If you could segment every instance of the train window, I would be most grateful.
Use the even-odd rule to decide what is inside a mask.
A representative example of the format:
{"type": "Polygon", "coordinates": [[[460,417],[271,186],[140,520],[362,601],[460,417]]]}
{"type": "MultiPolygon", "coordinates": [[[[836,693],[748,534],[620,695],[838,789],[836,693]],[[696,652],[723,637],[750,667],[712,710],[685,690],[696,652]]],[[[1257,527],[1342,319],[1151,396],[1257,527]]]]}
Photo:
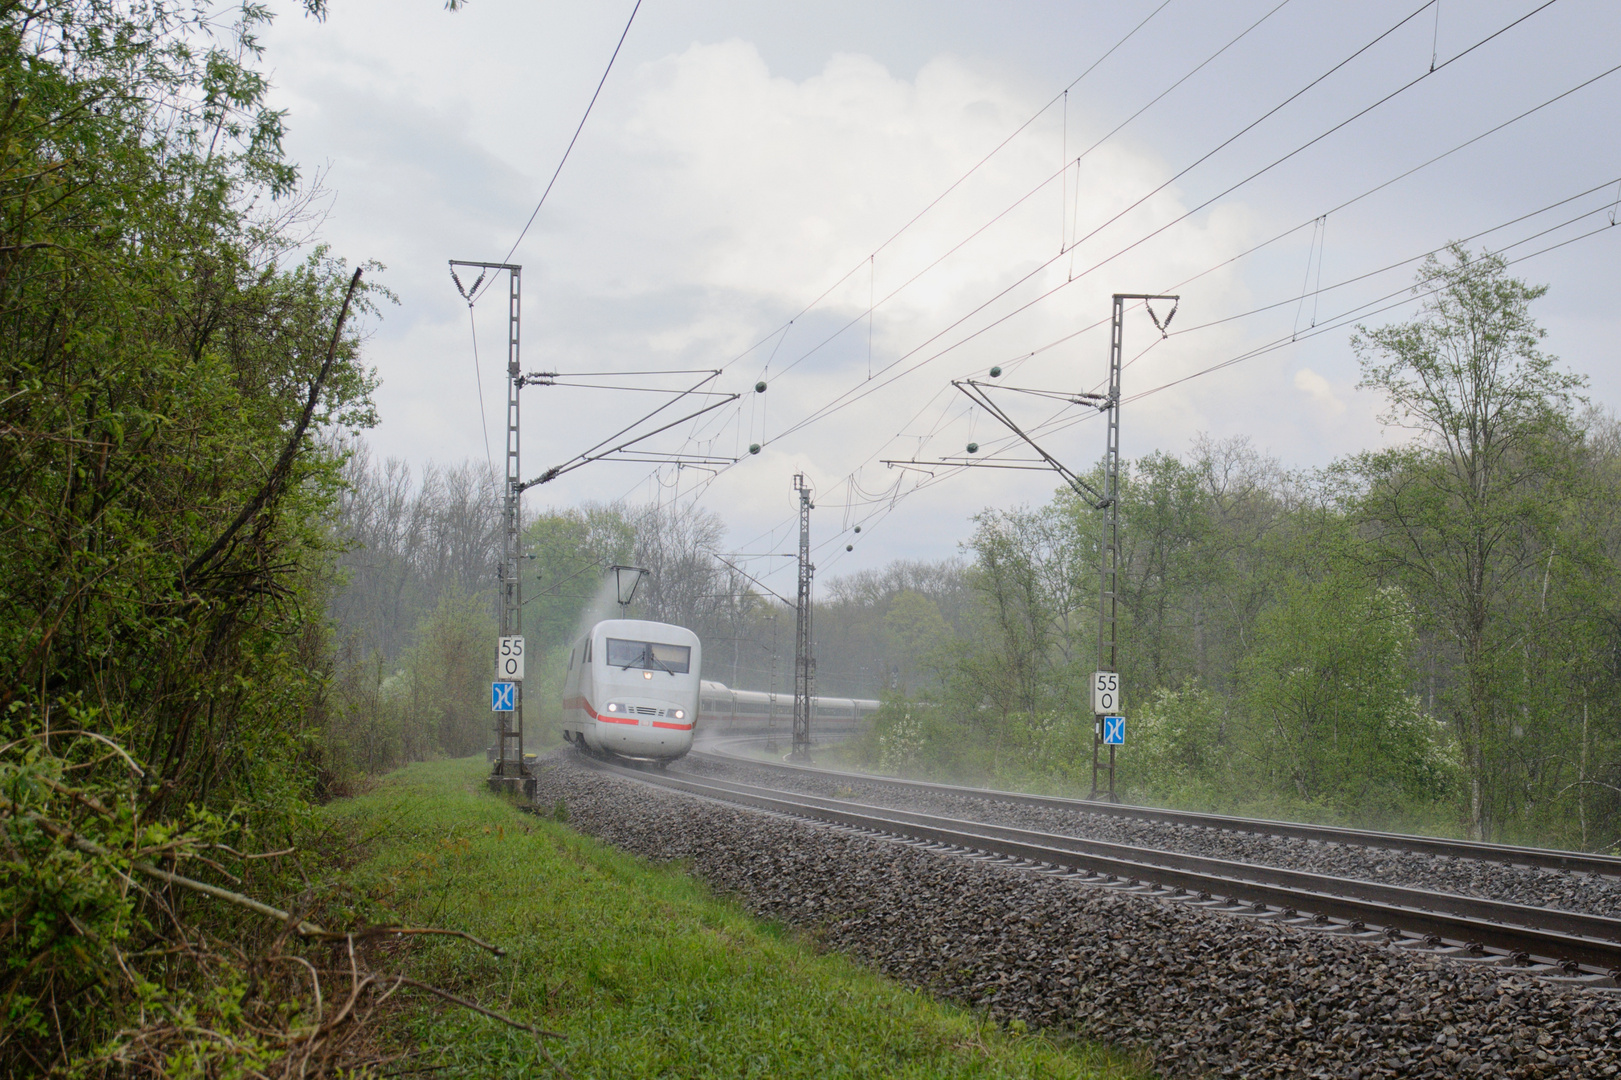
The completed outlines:
{"type": "Polygon", "coordinates": [[[592,660],[592,640],[588,637],[585,642],[583,660],[588,663],[592,660]]]}
{"type": "Polygon", "coordinates": [[[691,649],[687,646],[681,646],[658,643],[649,643],[650,656],[654,666],[685,674],[689,670],[691,649]]]}
{"type": "Polygon", "coordinates": [[[572,670],[574,663],[576,650],[571,650],[571,651],[567,666],[567,670],[572,670]]]}
{"type": "Polygon", "coordinates": [[[632,668],[667,671],[671,673],[688,673],[690,669],[691,650],[690,646],[607,638],[607,662],[609,666],[625,669],[632,668]]]}

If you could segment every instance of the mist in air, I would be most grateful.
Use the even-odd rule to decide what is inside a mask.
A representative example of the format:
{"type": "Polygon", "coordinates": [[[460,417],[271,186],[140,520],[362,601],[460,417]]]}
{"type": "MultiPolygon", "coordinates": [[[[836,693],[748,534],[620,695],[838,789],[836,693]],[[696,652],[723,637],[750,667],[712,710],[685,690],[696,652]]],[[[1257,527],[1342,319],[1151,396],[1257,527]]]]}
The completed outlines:
{"type": "Polygon", "coordinates": [[[577,640],[586,634],[593,626],[602,621],[621,617],[620,608],[617,601],[617,593],[615,580],[610,574],[602,579],[595,593],[584,609],[571,640],[577,640]]]}

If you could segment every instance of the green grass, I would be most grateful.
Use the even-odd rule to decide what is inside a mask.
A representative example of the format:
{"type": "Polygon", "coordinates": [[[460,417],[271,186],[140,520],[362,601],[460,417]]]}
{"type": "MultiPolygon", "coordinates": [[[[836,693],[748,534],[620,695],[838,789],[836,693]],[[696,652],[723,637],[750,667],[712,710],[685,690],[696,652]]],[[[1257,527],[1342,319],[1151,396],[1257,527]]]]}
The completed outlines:
{"type": "MultiPolygon", "coordinates": [[[[385,778],[375,792],[328,806],[323,813],[347,835],[368,840],[359,863],[341,872],[341,890],[357,904],[353,916],[464,930],[509,950],[501,959],[449,938],[418,939],[403,953],[381,963],[565,1036],[546,1045],[573,1077],[1022,1077],[1141,1078],[1149,1074],[1123,1056],[1085,1045],[1010,1032],[868,972],[839,956],[821,955],[779,926],[761,923],[674,868],[654,866],[609,848],[556,823],[526,814],[482,788],[483,761],[463,760],[413,766],[385,778]]],[[[400,1042],[432,1049],[409,1064],[447,1066],[427,1075],[546,1076],[531,1038],[484,1017],[418,997],[389,1023],[400,1042]]]]}

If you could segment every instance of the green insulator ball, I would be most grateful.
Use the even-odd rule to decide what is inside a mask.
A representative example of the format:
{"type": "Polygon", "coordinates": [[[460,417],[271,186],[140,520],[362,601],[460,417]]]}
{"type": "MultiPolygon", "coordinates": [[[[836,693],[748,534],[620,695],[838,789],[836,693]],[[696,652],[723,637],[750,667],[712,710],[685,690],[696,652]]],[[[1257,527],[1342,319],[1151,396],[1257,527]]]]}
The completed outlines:
{"type": "Polygon", "coordinates": [[[978,453],[979,445],[975,442],[971,442],[967,444],[967,453],[972,454],[978,453]]]}
{"type": "Polygon", "coordinates": [[[853,552],[853,544],[847,544],[846,549],[847,552],[853,552]]]}
{"type": "Polygon", "coordinates": [[[853,531],[858,534],[862,531],[862,525],[855,525],[853,531]]]}
{"type": "Polygon", "coordinates": [[[989,373],[992,378],[998,378],[1002,375],[1002,370],[1000,366],[994,366],[990,369],[989,373]]]}
{"type": "Polygon", "coordinates": [[[767,388],[767,384],[764,380],[756,382],[754,389],[758,393],[764,393],[767,388]]]}
{"type": "Polygon", "coordinates": [[[761,449],[761,445],[757,443],[751,443],[749,447],[749,453],[752,455],[757,455],[761,449]]]}

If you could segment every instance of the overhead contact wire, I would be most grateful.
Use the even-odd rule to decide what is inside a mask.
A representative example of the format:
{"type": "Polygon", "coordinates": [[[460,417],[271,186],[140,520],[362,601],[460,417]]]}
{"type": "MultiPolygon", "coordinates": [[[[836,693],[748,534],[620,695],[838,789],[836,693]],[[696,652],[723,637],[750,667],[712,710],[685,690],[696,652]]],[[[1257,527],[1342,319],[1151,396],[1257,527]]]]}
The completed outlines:
{"type": "Polygon", "coordinates": [[[643,0],[636,0],[633,9],[593,94],[552,176],[530,216],[506,255],[501,261],[505,264],[509,262],[536,219],[569,157],[594,107],[626,39],[643,0]]]}
{"type": "MultiPolygon", "coordinates": [[[[1451,149],[1426,161],[1383,183],[1367,191],[1360,194],[1352,199],[1347,201],[1328,213],[1332,213],[1349,206],[1360,200],[1368,197],[1380,190],[1393,184],[1432,164],[1453,153],[1455,153],[1469,145],[1494,133],[1541,109],[1582,88],[1608,75],[1621,68],[1617,68],[1605,72],[1600,75],[1588,80],[1581,84],[1568,90],[1561,94],[1519,115],[1492,128],[1487,131],[1480,134],[1471,139],[1459,144],[1451,149]]],[[[1220,195],[1216,196],[1217,199],[1224,197],[1233,190],[1242,185],[1249,182],[1266,171],[1267,171],[1288,158],[1294,156],[1314,143],[1324,138],[1360,117],[1375,108],[1391,99],[1393,97],[1403,92],[1407,89],[1414,85],[1424,77],[1422,75],[1420,79],[1416,79],[1409,83],[1397,89],[1390,94],[1381,99],[1360,112],[1337,125],[1328,131],[1320,135],[1310,143],[1298,148],[1290,154],[1274,163],[1266,169],[1247,178],[1239,184],[1225,191],[1220,195]]],[[[1511,29],[1515,26],[1538,13],[1557,1],[1555,0],[1547,0],[1547,2],[1540,5],[1536,8],[1498,30],[1492,34],[1452,57],[1450,58],[1444,63],[1436,65],[1430,72],[1426,72],[1426,76],[1434,71],[1450,65],[1450,64],[1474,51],[1490,41],[1511,29]]],[[[1400,26],[1404,24],[1419,13],[1423,11],[1425,7],[1430,6],[1427,4],[1421,7],[1411,15],[1410,15],[1400,23],[1388,30],[1373,42],[1371,42],[1350,57],[1348,57],[1333,69],[1321,76],[1316,80],[1301,91],[1294,95],[1288,100],[1292,100],[1297,97],[1306,90],[1331,74],[1340,67],[1349,62],[1362,52],[1387,36],[1400,26]]],[[[1311,224],[1321,219],[1324,215],[1319,215],[1310,221],[1285,232],[1274,238],[1272,240],[1266,241],[1228,260],[1223,263],[1202,272],[1198,275],[1193,276],[1196,278],[1202,276],[1223,265],[1227,265],[1239,258],[1241,258],[1283,238],[1283,237],[1291,234],[1301,228],[1306,224],[1311,224]]],[[[793,426],[783,433],[785,435],[797,430],[801,427],[805,426],[809,423],[816,421],[814,420],[825,418],[826,415],[831,415],[832,411],[837,411],[838,408],[842,408],[844,404],[848,404],[853,403],[853,400],[840,403],[840,399],[835,399],[835,402],[830,403],[831,408],[828,406],[824,406],[822,410],[821,410],[797,424],[793,426]]],[[[988,326],[975,334],[963,339],[952,346],[948,347],[948,349],[936,354],[928,359],[931,360],[943,354],[944,351],[948,351],[969,340],[985,329],[989,329],[988,326]]],[[[926,486],[932,486],[932,478],[930,481],[920,482],[912,491],[914,492],[926,486]]],[[[1156,230],[1154,233],[1140,239],[1137,243],[1139,244],[1151,238],[1159,232],[1165,231],[1163,226],[1160,230],[1156,230]]],[[[887,366],[879,372],[881,374],[883,370],[887,370],[895,365],[905,359],[905,357],[896,359],[898,360],[887,366]]],[[[1215,200],[1213,199],[1208,201],[1189,213],[1194,213],[1208,205],[1215,200]]],[[[1136,246],[1136,244],[1134,244],[1118,253],[1109,260],[1105,260],[1105,263],[1115,258],[1124,253],[1124,251],[1136,246]]],[[[1078,331],[1077,334],[1096,327],[1102,323],[1097,323],[1083,329],[1083,331],[1078,331]]],[[[1052,346],[1043,346],[1042,348],[1034,351],[1028,355],[1033,357],[1036,353],[1052,346]]],[[[916,365],[901,373],[903,375],[909,373],[921,365],[916,365]]],[[[995,297],[993,297],[991,301],[987,301],[987,304],[1001,297],[1001,295],[1005,295],[1008,290],[1004,290],[1004,292],[995,297]]],[[[881,388],[881,386],[886,385],[894,380],[893,379],[884,381],[879,387],[873,387],[874,390],[881,388]]],[[[957,467],[947,466],[943,467],[955,472],[957,467]]],[[[706,481],[704,487],[707,488],[708,483],[715,479],[713,476],[709,481],[706,481]]],[[[1234,136],[1235,139],[1245,133],[1241,131],[1238,135],[1234,136]]],[[[1051,291],[1038,299],[1044,299],[1046,295],[1051,295],[1051,291]]],[[[1324,290],[1317,289],[1319,290],[1313,290],[1314,295],[1319,292],[1324,290]]],[[[959,320],[952,325],[959,325],[963,320],[959,320]]],[[[1021,279],[1021,282],[1017,282],[1014,287],[1019,284],[1028,279],[1021,279]]],[[[938,334],[929,340],[935,340],[939,336],[938,334]]],[[[1077,335],[1067,335],[1065,339],[1070,338],[1077,335]]],[[[1254,127],[1253,123],[1250,127],[1245,129],[1246,131],[1254,127]]],[[[970,312],[969,316],[965,316],[964,319],[971,316],[974,312],[970,312]]],[[[856,397],[865,396],[865,393],[857,395],[856,397]]],[[[981,305],[981,308],[975,309],[977,311],[982,309],[985,305],[981,305]]],[[[1138,114],[1133,115],[1140,115],[1142,110],[1139,110],[1138,114]]],[[[1154,193],[1150,193],[1150,196],[1146,196],[1144,198],[1150,197],[1154,193]]],[[[1012,314],[1017,314],[1017,312],[1010,313],[1010,318],[1012,314]]],[[[899,432],[896,437],[901,437],[899,432]]],[[[1089,236],[1095,234],[1096,230],[1094,230],[1094,234],[1089,234],[1089,236]]],[[[998,320],[998,323],[1003,321],[1005,320],[998,320]]],[[[1287,105],[1287,101],[1282,104],[1287,105]]],[[[915,422],[915,418],[910,422],[915,422]]],[[[907,492],[907,494],[911,494],[913,492],[907,492]]],[[[916,353],[915,349],[911,352],[916,353]]],[[[1278,10],[1275,7],[1273,11],[1278,10]]],[[[1183,80],[1178,81],[1185,81],[1186,76],[1183,80]]],[[[1099,266],[1104,265],[1101,262],[1099,266]]],[[[1096,266],[1090,269],[1096,269],[1096,266]]],[[[1019,310],[1024,310],[1024,308],[1020,308],[1019,310]]],[[[948,326],[946,330],[951,329],[948,326]]],[[[929,344],[926,341],[924,345],[929,344]]],[[[1196,161],[1195,166],[1199,163],[1196,161]]],[[[1272,112],[1276,112],[1275,108],[1272,112]]],[[[1264,115],[1261,119],[1265,119],[1264,115]]],[[[1260,123],[1259,119],[1256,123],[1260,123]]],[[[1229,144],[1232,140],[1228,140],[1229,144]]],[[[893,442],[893,438],[889,441],[893,442]]],[[[1271,116],[1271,113],[1266,114],[1271,116]]],[[[1227,145],[1227,142],[1222,145],[1227,145]]],[[[1183,220],[1183,219],[1178,219],[1178,221],[1183,220]]],[[[1249,32],[1247,29],[1245,33],[1249,32]]],[[[1283,107],[1281,104],[1279,108],[1283,107]]],[[[1219,150],[1220,146],[1216,149],[1219,150]]],[[[1249,29],[1253,29],[1253,26],[1249,29]]],[[[1178,175],[1182,175],[1180,172],[1178,175]]],[[[1184,220],[1187,215],[1184,216],[1184,220]]],[[[1091,272],[1089,269],[1087,272],[1091,272]]],[[[1191,277],[1189,280],[1193,280],[1191,277]]],[[[1029,305],[1025,305],[1027,308],[1029,305]]],[[[1271,12],[1268,13],[1270,16],[1271,12]]],[[[1175,224],[1176,222],[1170,223],[1175,224]]],[[[992,325],[997,325],[993,323],[992,325]]]]}
{"type": "MultiPolygon", "coordinates": [[[[1160,4],[1097,59],[1050,101],[1044,105],[873,250],[872,255],[880,253],[907,231],[1028,128],[1067,93],[1087,77],[1104,61],[1133,37],[1168,5],[1172,0],[1163,0],[1160,4]]],[[[773,330],[722,365],[723,370],[740,361],[795,321],[806,315],[842,285],[867,262],[864,258],[807,304],[786,324],[773,330]]]]}
{"type": "MultiPolygon", "coordinates": [[[[786,429],[778,438],[784,437],[845,407],[963,345],[1016,316],[1213,204],[1370,112],[1555,3],[1559,0],[1549,0],[1437,66],[1412,80],[1267,165],[1076,275],[1017,307],[876,386],[867,383],[848,390],[807,417],[786,429]]],[[[898,365],[1039,274],[1062,256],[1053,256],[880,370],[879,375],[898,365]]],[[[1082,238],[1083,243],[1227,145],[1261,121],[1257,120],[1166,182],[1082,238]]],[[[1422,12],[1436,0],[1431,0],[1286,100],[1287,104],[1422,12]]],[[[1261,120],[1277,112],[1281,104],[1264,115],[1261,120]]]]}

